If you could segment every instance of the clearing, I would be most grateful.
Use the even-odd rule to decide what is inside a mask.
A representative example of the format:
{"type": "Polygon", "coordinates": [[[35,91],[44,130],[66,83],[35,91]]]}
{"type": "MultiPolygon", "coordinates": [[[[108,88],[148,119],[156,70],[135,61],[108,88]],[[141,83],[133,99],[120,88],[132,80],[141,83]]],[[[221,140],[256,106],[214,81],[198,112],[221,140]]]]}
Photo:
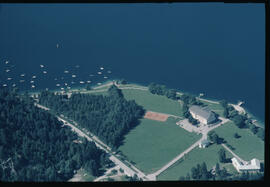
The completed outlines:
{"type": "Polygon", "coordinates": [[[167,121],[163,122],[146,119],[142,119],[140,124],[129,132],[125,137],[123,145],[120,146],[119,149],[128,159],[132,163],[139,169],[148,174],[154,172],[162,167],[179,154],[189,147],[195,142],[201,138],[201,136],[194,133],[190,133],[176,125],[174,117],[169,117],[167,121]]]}

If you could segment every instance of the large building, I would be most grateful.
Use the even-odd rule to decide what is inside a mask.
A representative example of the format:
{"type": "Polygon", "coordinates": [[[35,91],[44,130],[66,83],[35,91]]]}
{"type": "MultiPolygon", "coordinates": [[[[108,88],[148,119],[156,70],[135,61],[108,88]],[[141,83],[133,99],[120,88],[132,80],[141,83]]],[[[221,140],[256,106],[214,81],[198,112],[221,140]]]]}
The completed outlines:
{"type": "Polygon", "coordinates": [[[247,171],[252,172],[256,172],[260,170],[260,164],[259,160],[255,158],[253,159],[248,163],[244,164],[238,160],[238,159],[234,157],[235,158],[230,159],[232,160],[233,167],[234,166],[238,172],[242,172],[247,171]]]}
{"type": "Polygon", "coordinates": [[[200,122],[204,124],[209,124],[215,121],[216,121],[216,117],[214,113],[207,108],[203,108],[195,105],[192,105],[189,109],[189,111],[193,118],[198,120],[200,122]]]}

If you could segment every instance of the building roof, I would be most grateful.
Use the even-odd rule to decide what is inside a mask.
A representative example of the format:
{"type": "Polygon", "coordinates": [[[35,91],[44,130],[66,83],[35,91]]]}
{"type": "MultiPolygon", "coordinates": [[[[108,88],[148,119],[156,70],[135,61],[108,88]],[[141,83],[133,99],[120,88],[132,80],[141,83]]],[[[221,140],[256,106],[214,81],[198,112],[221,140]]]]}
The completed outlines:
{"type": "Polygon", "coordinates": [[[233,159],[232,157],[232,162],[235,163],[236,167],[240,170],[259,170],[260,168],[260,164],[259,160],[255,158],[251,160],[249,164],[242,164],[239,160],[234,157],[233,159]]]}
{"type": "Polygon", "coordinates": [[[204,108],[194,105],[192,105],[189,109],[189,110],[197,115],[198,115],[204,118],[205,119],[210,120],[215,119],[215,116],[213,112],[208,108],[204,108]]]}

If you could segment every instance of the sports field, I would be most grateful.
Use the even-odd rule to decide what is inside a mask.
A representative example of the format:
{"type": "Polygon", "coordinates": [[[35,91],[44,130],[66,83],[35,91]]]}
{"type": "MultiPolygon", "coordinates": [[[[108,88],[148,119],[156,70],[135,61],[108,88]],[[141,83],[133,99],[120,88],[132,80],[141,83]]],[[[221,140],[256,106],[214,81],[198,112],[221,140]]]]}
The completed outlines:
{"type": "Polygon", "coordinates": [[[142,119],[140,124],[128,133],[125,137],[124,144],[118,148],[123,154],[127,156],[128,160],[135,162],[135,166],[144,172],[148,174],[153,172],[159,169],[198,140],[201,136],[194,133],[190,133],[179,127],[174,123],[174,119],[168,118],[169,119],[165,122],[156,121],[148,119],[142,119]]]}
{"type": "Polygon", "coordinates": [[[156,113],[156,112],[147,111],[144,116],[144,118],[154,120],[161,121],[165,122],[163,121],[166,121],[169,116],[165,114],[156,113]]]}
{"type": "Polygon", "coordinates": [[[229,122],[214,130],[218,135],[226,140],[231,146],[235,148],[235,150],[231,150],[241,158],[247,161],[249,161],[254,158],[256,158],[260,160],[264,160],[264,142],[250,131],[249,129],[239,129],[233,122],[229,122]],[[234,133],[238,133],[241,137],[240,138],[236,138],[234,137],[234,133]]]}
{"type": "Polygon", "coordinates": [[[150,110],[155,112],[159,112],[163,113],[170,114],[182,117],[183,116],[182,112],[182,108],[181,104],[177,101],[169,99],[165,96],[163,96],[152,94],[147,90],[146,90],[126,89],[121,91],[123,92],[125,98],[128,100],[130,100],[134,99],[136,103],[142,106],[147,110],[150,110]]]}
{"type": "MultiPolygon", "coordinates": [[[[190,152],[182,159],[166,170],[157,177],[157,180],[179,180],[180,175],[186,177],[187,173],[191,174],[191,169],[192,167],[196,167],[197,164],[201,164],[205,162],[207,166],[207,169],[210,170],[217,163],[219,163],[222,167],[222,165],[219,161],[218,155],[218,151],[223,147],[221,145],[213,144],[206,148],[201,148],[197,147],[195,148],[190,152]]],[[[232,156],[227,150],[226,152],[226,157],[228,158],[232,158],[232,156]]]]}

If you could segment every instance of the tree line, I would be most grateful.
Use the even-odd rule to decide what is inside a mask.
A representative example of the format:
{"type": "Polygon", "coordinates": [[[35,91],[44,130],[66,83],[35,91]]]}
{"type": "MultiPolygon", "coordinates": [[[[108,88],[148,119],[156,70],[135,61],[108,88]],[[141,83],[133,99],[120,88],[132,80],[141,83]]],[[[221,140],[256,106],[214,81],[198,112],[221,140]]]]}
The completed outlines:
{"type": "Polygon", "coordinates": [[[108,158],[108,154],[102,150],[98,149],[94,143],[83,139],[81,143],[76,143],[78,136],[68,126],[64,126],[55,116],[33,105],[33,100],[27,94],[21,95],[15,92],[5,89],[0,89],[0,176],[0,181],[66,181],[74,175],[74,171],[80,168],[84,168],[94,176],[98,176],[102,174],[105,166],[111,165],[111,161],[108,158]]]}
{"type": "Polygon", "coordinates": [[[257,135],[260,139],[264,141],[265,137],[265,132],[263,128],[258,127],[251,123],[253,122],[246,116],[248,115],[243,115],[239,114],[239,112],[235,110],[233,106],[229,105],[227,101],[223,100],[220,102],[223,107],[223,111],[224,117],[228,118],[233,121],[235,125],[239,128],[246,128],[250,129],[253,134],[257,135]]]}
{"type": "Polygon", "coordinates": [[[166,88],[166,86],[165,85],[161,85],[154,83],[150,83],[148,87],[149,91],[153,94],[161,95],[165,96],[170,99],[176,100],[178,99],[177,95],[177,91],[174,89],[170,89],[166,88]]]}
{"type": "Polygon", "coordinates": [[[114,149],[115,149],[121,144],[125,134],[127,134],[129,130],[135,127],[139,123],[139,119],[144,115],[144,109],[140,106],[136,104],[134,100],[128,101],[124,98],[121,90],[114,85],[112,85],[108,90],[108,96],[99,95],[91,94],[79,94],[81,93],[73,94],[68,100],[67,95],[57,94],[48,91],[44,91],[40,94],[39,99],[40,104],[44,105],[55,111],[56,111],[79,123],[82,128],[86,128],[114,149]]]}

